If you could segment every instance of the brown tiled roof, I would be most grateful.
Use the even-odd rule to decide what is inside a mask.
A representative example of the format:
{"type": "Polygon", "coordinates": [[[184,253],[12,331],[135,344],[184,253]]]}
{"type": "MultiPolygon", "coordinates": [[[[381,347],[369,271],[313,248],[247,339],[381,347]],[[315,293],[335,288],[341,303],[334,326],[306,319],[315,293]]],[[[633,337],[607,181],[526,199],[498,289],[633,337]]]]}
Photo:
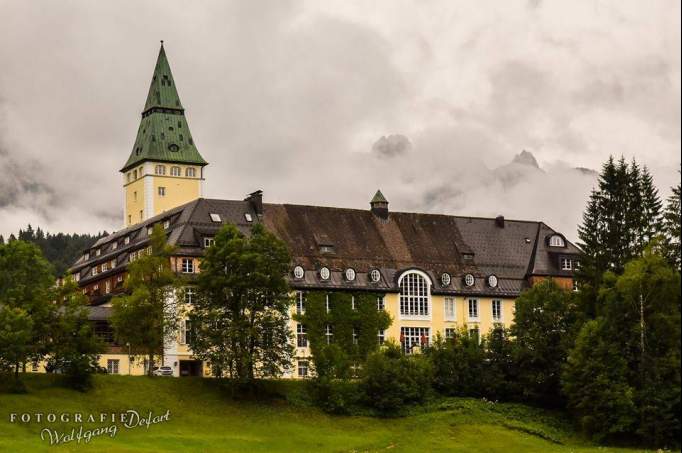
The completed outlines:
{"type": "Polygon", "coordinates": [[[541,222],[506,220],[430,214],[391,212],[388,219],[383,219],[366,210],[284,204],[264,204],[261,216],[250,201],[198,199],[102,239],[92,247],[104,250],[102,256],[78,261],[72,269],[85,275],[85,281],[97,279],[86,275],[92,265],[115,256],[122,267],[127,266],[127,254],[148,244],[147,228],[155,223],[170,220],[169,242],[177,248],[176,255],[200,257],[203,253],[203,238],[214,236],[224,223],[232,223],[247,234],[253,224],[261,222],[288,245],[292,256],[292,266],[299,265],[305,269],[304,279],[290,279],[294,288],[317,288],[398,291],[397,279],[404,270],[415,268],[426,272],[433,281],[433,293],[515,296],[526,286],[529,275],[568,275],[558,268],[559,256],[580,254],[579,250],[567,240],[564,248],[548,247],[548,237],[556,232],[541,222]],[[126,236],[131,237],[130,244],[112,251],[110,244],[126,236]],[[331,270],[331,279],[322,282],[317,272],[323,265],[331,270]],[[464,287],[462,279],[469,272],[477,278],[474,287],[464,287]],[[497,288],[487,288],[486,277],[494,273],[500,281],[497,288]],[[356,281],[345,281],[343,273],[349,266],[357,272],[356,281]],[[380,283],[369,282],[368,273],[377,268],[381,274],[380,283]],[[440,282],[443,271],[452,275],[452,283],[444,288],[440,282]],[[220,215],[221,222],[211,221],[211,213],[220,215]]]}

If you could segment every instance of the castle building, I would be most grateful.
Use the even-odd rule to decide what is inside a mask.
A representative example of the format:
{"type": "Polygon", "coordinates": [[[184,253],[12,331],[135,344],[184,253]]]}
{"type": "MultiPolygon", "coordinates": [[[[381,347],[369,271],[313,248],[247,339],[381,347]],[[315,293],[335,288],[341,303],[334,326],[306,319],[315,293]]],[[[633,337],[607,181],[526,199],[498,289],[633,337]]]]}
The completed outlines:
{"type": "MultiPolygon", "coordinates": [[[[388,199],[378,190],[366,209],[264,203],[261,190],[241,200],[204,199],[202,189],[206,161],[201,157],[191,136],[166,55],[162,45],[132,153],[122,169],[125,199],[124,228],[98,241],[77,260],[70,271],[90,300],[90,317],[99,336],[109,344],[99,362],[112,373],[141,374],[145,372],[143,361],[130,361],[125,345],[116,345],[109,323],[112,297],[122,293],[128,264],[138,258],[148,247],[153,226],[159,224],[167,231],[168,242],[176,248],[170,265],[177,273],[188,277],[187,303],[192,303],[191,277],[200,271],[200,259],[223,224],[232,224],[245,233],[259,222],[287,244],[293,260],[288,278],[295,296],[292,312],[304,310],[306,291],[358,293],[366,290],[378,294],[377,309],[388,311],[393,321],[388,330],[377,332],[377,341],[395,340],[408,354],[428,345],[437,334],[447,337],[458,328],[465,328],[473,334],[484,334],[497,324],[509,326],[514,318],[514,301],[522,291],[543,279],[552,278],[568,291],[574,288],[573,273],[579,262],[581,251],[561,234],[540,221],[509,220],[501,216],[488,218],[390,211],[388,199]]],[[[176,340],[164,350],[165,364],[172,367],[176,376],[207,374],[207,365],[194,359],[188,346],[191,327],[183,323],[176,340]]],[[[291,319],[290,326],[297,357],[293,368],[287,372],[289,377],[304,377],[310,375],[310,351],[304,326],[291,319]]]]}

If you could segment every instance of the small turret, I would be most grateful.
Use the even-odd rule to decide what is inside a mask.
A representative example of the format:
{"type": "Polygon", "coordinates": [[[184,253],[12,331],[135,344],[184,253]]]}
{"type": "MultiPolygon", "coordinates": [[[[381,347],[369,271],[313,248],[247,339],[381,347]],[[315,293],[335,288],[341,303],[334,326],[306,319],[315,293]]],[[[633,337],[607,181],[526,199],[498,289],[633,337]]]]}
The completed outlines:
{"type": "Polygon", "coordinates": [[[389,212],[388,205],[389,203],[379,189],[376,193],[370,202],[371,212],[376,216],[384,220],[388,220],[389,212]]]}

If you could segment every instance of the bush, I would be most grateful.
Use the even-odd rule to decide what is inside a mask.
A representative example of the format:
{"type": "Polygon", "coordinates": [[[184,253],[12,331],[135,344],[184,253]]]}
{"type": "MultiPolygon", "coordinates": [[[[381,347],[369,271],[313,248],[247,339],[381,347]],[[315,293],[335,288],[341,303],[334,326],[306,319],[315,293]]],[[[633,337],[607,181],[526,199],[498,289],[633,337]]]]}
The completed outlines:
{"type": "Polygon", "coordinates": [[[390,415],[398,412],[408,404],[423,402],[431,390],[431,383],[433,372],[433,368],[427,357],[419,355],[409,356],[403,356],[398,345],[388,344],[384,350],[371,354],[368,358],[365,366],[363,379],[361,383],[361,390],[366,403],[384,415],[390,415]]]}
{"type": "Polygon", "coordinates": [[[462,329],[456,333],[453,338],[443,339],[439,334],[431,347],[427,351],[427,356],[433,365],[433,386],[439,393],[450,396],[465,396],[478,397],[482,396],[482,389],[484,358],[484,348],[480,345],[477,337],[470,336],[466,330],[462,329]]]}
{"type": "Polygon", "coordinates": [[[351,382],[347,380],[333,379],[322,377],[311,382],[312,391],[316,405],[326,412],[341,415],[347,415],[356,412],[355,410],[360,404],[362,398],[357,383],[351,382]]]}

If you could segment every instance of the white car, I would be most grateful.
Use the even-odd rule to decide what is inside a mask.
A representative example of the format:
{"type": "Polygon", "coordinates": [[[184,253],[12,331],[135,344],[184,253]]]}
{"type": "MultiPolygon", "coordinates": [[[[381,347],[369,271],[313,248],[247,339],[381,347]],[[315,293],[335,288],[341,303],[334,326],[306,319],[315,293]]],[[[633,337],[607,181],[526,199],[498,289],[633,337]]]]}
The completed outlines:
{"type": "Polygon", "coordinates": [[[155,376],[173,376],[173,371],[172,367],[168,366],[163,366],[159,367],[155,367],[151,373],[155,376]]]}

